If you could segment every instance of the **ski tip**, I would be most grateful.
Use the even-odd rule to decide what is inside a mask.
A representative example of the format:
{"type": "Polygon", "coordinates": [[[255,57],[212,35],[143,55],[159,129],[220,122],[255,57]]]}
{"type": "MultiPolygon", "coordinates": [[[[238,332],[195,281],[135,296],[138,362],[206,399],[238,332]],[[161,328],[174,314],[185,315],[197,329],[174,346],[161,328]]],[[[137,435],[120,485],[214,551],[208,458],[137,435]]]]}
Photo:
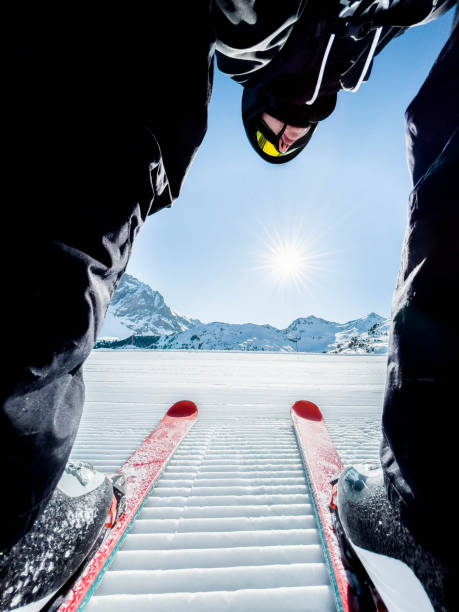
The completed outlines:
{"type": "Polygon", "coordinates": [[[182,400],[174,404],[167,412],[167,416],[172,417],[176,417],[180,418],[184,417],[197,416],[198,409],[195,403],[191,401],[186,400],[182,400]]]}
{"type": "Polygon", "coordinates": [[[300,417],[308,420],[319,421],[324,420],[321,412],[317,405],[309,401],[302,400],[296,402],[292,407],[292,412],[296,413],[300,417]]]}

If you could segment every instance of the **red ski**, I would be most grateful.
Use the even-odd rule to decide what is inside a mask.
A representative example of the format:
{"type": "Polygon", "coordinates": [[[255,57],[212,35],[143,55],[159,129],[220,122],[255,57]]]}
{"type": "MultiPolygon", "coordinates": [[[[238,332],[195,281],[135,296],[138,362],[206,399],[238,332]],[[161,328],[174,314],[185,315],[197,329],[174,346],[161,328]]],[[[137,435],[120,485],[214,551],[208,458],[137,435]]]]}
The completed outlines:
{"type": "MultiPolygon", "coordinates": [[[[292,407],[291,416],[304,463],[306,477],[310,488],[312,503],[319,526],[319,531],[339,612],[367,612],[373,610],[380,612],[388,612],[365,573],[365,585],[356,582],[356,576],[351,572],[343,557],[343,552],[335,530],[333,513],[337,509],[334,505],[334,482],[344,467],[328,431],[320,409],[314,403],[307,401],[298,401],[292,407]]],[[[364,571],[362,566],[358,571],[364,571]]]]}
{"type": "Polygon", "coordinates": [[[123,500],[125,504],[124,510],[95,553],[85,568],[82,574],[73,585],[61,606],[58,608],[59,612],[74,612],[78,609],[82,610],[91,596],[115,553],[121,544],[129,528],[135,519],[145,500],[174,452],[198,417],[198,408],[192,401],[180,401],[172,406],[159,424],[123,465],[117,473],[123,475],[126,481],[126,491],[123,500]]]}

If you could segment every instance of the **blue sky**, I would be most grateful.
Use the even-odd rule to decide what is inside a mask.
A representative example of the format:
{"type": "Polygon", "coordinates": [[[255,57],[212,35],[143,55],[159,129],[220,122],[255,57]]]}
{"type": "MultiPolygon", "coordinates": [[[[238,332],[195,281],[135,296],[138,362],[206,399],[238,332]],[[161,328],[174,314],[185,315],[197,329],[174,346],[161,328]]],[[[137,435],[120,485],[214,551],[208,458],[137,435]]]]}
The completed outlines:
{"type": "Polygon", "coordinates": [[[180,196],[173,207],[150,217],[140,233],[127,271],[161,292],[172,309],[205,321],[269,323],[284,328],[295,318],[312,314],[331,320],[342,322],[373,312],[389,317],[392,294],[399,266],[410,185],[405,154],[404,111],[420,87],[448,36],[453,16],[451,10],[446,16],[425,26],[413,28],[390,44],[375,60],[371,78],[357,93],[341,92],[335,113],[320,125],[306,150],[289,164],[277,167],[264,163],[252,150],[246,140],[240,115],[241,87],[216,70],[207,135],[191,168],[180,196]],[[271,245],[278,243],[300,245],[305,259],[300,283],[281,277],[265,266],[271,245]]]}

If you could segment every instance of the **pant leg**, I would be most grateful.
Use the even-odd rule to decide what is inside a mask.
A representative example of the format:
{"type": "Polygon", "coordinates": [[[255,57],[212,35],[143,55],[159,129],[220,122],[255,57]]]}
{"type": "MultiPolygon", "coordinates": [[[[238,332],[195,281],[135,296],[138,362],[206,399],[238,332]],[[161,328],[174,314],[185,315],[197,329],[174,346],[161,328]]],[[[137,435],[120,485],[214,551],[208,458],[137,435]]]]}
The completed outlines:
{"type": "Polygon", "coordinates": [[[76,434],[84,401],[82,367],[94,344],[111,297],[128,262],[134,239],[147,216],[176,197],[188,166],[205,133],[207,102],[210,89],[209,62],[212,46],[206,19],[206,2],[193,9],[197,27],[187,17],[172,28],[171,10],[162,13],[152,6],[148,15],[122,7],[118,15],[110,13],[77,16],[70,8],[48,15],[42,6],[35,16],[23,14],[3,21],[0,40],[4,67],[2,87],[0,192],[3,206],[0,250],[3,264],[3,350],[7,362],[2,369],[0,424],[0,476],[3,498],[0,507],[0,550],[11,546],[29,529],[51,495],[63,471],[76,434]],[[180,55],[168,54],[175,40],[184,51],[190,44],[192,33],[198,37],[187,56],[188,109],[184,121],[176,111],[179,101],[173,97],[172,76],[180,73],[180,55]],[[178,133],[187,130],[186,146],[175,146],[173,137],[154,135],[156,126],[171,124],[178,133]],[[160,36],[161,28],[168,28],[167,36],[160,36]]]}
{"type": "Polygon", "coordinates": [[[457,233],[459,225],[459,28],[456,21],[452,33],[421,89],[407,110],[407,134],[409,157],[414,186],[410,199],[408,224],[402,254],[402,262],[393,302],[393,320],[389,349],[387,378],[383,417],[383,438],[381,458],[390,497],[394,503],[400,503],[407,519],[424,543],[445,551],[450,548],[450,524],[445,519],[445,511],[455,482],[458,415],[457,404],[459,361],[457,349],[459,340],[457,291],[459,287],[459,242],[457,233]]]}

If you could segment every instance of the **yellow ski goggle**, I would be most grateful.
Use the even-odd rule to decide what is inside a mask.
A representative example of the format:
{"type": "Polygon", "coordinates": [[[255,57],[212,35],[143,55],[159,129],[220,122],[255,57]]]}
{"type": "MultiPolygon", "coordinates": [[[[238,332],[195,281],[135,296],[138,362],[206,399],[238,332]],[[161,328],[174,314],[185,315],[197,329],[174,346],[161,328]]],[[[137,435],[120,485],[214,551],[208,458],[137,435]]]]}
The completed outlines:
{"type": "Polygon", "coordinates": [[[257,130],[256,133],[256,138],[258,146],[264,153],[272,157],[282,157],[288,155],[290,155],[300,147],[289,148],[286,152],[283,153],[278,150],[273,143],[269,141],[266,137],[261,131],[257,130]]]}

